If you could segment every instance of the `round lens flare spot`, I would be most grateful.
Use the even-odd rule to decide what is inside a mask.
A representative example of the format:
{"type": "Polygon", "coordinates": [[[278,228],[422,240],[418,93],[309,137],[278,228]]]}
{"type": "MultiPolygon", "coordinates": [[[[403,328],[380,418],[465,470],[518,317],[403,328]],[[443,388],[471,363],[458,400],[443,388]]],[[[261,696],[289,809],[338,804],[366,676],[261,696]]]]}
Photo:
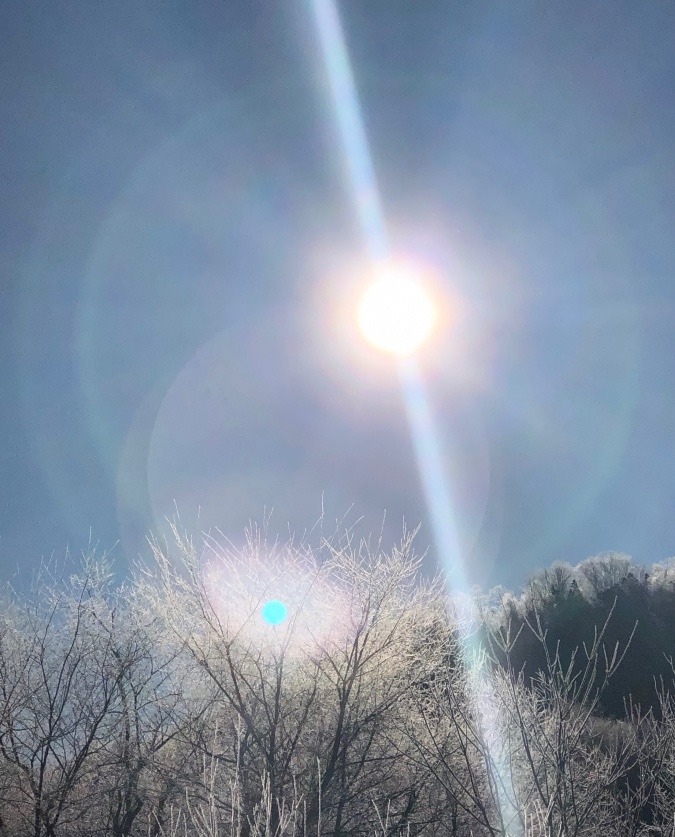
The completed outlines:
{"type": "Polygon", "coordinates": [[[268,600],[261,609],[261,614],[263,619],[267,624],[275,626],[281,624],[287,617],[287,608],[285,604],[278,600],[268,600]]]}
{"type": "Polygon", "coordinates": [[[358,325],[365,339],[377,349],[402,357],[414,353],[431,335],[437,322],[438,313],[432,297],[419,282],[404,272],[392,271],[383,274],[366,290],[361,299],[358,311],[358,325]]]}

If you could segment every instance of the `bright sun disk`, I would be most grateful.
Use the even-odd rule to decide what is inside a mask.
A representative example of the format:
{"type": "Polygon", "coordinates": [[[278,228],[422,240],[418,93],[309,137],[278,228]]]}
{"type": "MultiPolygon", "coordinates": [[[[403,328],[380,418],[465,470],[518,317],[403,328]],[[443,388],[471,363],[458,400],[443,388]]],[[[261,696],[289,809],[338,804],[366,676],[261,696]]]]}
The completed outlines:
{"type": "Polygon", "coordinates": [[[384,272],[366,291],[360,301],[358,312],[358,324],[365,339],[377,349],[402,357],[414,353],[431,334],[437,322],[437,311],[433,299],[420,282],[401,269],[384,272]]]}

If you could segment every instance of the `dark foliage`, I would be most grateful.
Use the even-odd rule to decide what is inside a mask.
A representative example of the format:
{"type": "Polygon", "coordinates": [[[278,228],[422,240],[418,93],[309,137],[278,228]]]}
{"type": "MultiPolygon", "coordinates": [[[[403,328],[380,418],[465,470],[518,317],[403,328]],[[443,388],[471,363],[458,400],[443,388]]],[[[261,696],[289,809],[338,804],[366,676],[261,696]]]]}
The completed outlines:
{"type": "Polygon", "coordinates": [[[675,658],[675,568],[658,566],[650,573],[634,565],[624,556],[609,554],[589,559],[576,567],[558,565],[534,577],[520,599],[507,601],[504,612],[504,621],[510,620],[513,634],[524,627],[511,653],[511,663],[525,674],[526,683],[545,667],[544,649],[526,625],[533,623],[537,614],[546,633],[546,644],[551,655],[558,649],[563,665],[568,665],[574,650],[592,641],[596,627],[604,624],[612,610],[612,617],[605,636],[605,645],[610,656],[616,645],[624,646],[634,630],[633,637],[619,672],[602,695],[600,708],[608,718],[623,718],[631,705],[660,714],[659,690],[662,683],[672,680],[671,660],[675,658]]]}

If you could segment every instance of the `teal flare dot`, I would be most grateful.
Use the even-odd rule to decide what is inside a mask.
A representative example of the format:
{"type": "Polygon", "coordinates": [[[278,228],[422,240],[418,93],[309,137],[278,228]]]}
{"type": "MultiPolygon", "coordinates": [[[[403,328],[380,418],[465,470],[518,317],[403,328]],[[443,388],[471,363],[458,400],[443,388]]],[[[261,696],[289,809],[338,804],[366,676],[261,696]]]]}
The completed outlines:
{"type": "Polygon", "coordinates": [[[287,617],[287,609],[283,602],[276,600],[269,600],[264,605],[261,612],[262,617],[264,621],[271,625],[278,625],[284,621],[287,617]]]}

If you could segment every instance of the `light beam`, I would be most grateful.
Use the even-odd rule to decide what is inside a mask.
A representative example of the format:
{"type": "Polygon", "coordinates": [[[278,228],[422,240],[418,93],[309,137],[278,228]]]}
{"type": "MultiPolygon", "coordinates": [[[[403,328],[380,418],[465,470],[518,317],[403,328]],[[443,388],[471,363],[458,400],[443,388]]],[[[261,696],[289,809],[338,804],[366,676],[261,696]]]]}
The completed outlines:
{"type": "MultiPolygon", "coordinates": [[[[403,331],[400,310],[383,315],[381,303],[364,299],[359,316],[363,332],[371,342],[401,357],[399,368],[401,388],[438,555],[447,572],[449,591],[460,593],[460,601],[465,603],[465,616],[473,620],[473,613],[455,520],[449,482],[443,468],[443,457],[428,400],[416,365],[395,334],[403,331]]],[[[391,260],[384,216],[358,100],[352,69],[334,0],[311,0],[344,158],[355,201],[355,208],[374,268],[391,260]]],[[[523,832],[516,800],[506,765],[502,764],[497,750],[501,750],[498,715],[482,650],[470,637],[462,645],[463,661],[472,684],[472,700],[494,770],[493,776],[500,818],[509,837],[520,837],[523,832]],[[498,747],[490,747],[488,741],[498,741],[498,747]]],[[[417,328],[418,336],[408,341],[416,349],[427,336],[426,328],[417,328]]]]}
{"type": "Polygon", "coordinates": [[[376,262],[387,257],[389,248],[384,217],[352,71],[339,17],[333,0],[311,0],[339,133],[348,174],[354,196],[356,209],[370,255],[376,262]]]}

